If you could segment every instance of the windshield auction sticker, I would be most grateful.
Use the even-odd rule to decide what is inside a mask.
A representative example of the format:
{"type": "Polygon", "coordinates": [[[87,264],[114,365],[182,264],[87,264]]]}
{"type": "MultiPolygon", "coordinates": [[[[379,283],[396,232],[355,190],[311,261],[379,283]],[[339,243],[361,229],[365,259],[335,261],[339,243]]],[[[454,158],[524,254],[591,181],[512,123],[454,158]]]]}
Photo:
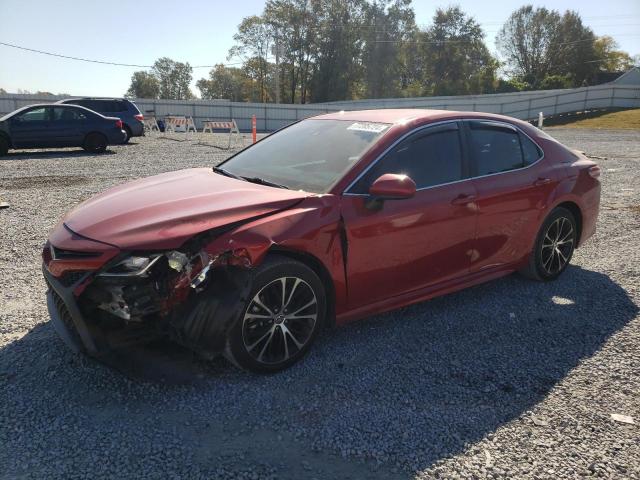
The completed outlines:
{"type": "Polygon", "coordinates": [[[369,132],[376,133],[380,133],[387,129],[390,125],[383,123],[357,122],[350,125],[347,129],[349,130],[369,132]]]}

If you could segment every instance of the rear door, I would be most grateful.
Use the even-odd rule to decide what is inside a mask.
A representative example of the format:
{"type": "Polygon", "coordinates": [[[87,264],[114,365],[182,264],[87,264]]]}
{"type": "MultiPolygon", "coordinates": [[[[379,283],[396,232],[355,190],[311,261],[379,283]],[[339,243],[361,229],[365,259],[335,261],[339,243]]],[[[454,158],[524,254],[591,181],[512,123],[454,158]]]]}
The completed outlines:
{"type": "Polygon", "coordinates": [[[87,132],[88,116],[78,108],[61,106],[52,107],[51,127],[55,132],[60,146],[77,146],[81,145],[87,132]]]}
{"type": "Polygon", "coordinates": [[[559,180],[559,172],[543,159],[543,152],[528,136],[511,124],[501,122],[476,120],[464,122],[472,164],[473,182],[477,191],[478,221],[474,253],[472,257],[471,272],[500,268],[521,260],[529,253],[541,217],[545,212],[551,195],[559,180]]]}
{"type": "Polygon", "coordinates": [[[468,178],[468,170],[463,152],[458,122],[451,122],[446,124],[422,129],[414,133],[394,147],[376,163],[342,196],[342,213],[347,234],[348,252],[347,266],[349,307],[355,308],[403,294],[468,274],[475,229],[476,210],[474,205],[475,187],[468,178]],[[366,207],[369,187],[380,176],[389,173],[407,174],[416,183],[417,191],[414,197],[402,200],[386,200],[381,210],[372,210],[366,207]]]}

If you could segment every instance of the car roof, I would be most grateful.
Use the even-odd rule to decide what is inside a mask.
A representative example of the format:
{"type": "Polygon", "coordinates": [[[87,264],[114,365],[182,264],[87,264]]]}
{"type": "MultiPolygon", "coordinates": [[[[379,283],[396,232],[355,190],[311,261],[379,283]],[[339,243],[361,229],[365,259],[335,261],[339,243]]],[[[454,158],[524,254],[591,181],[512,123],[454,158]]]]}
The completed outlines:
{"type": "Polygon", "coordinates": [[[71,97],[73,98],[68,98],[60,100],[55,103],[61,103],[69,101],[80,100],[96,100],[117,101],[128,101],[128,100],[124,98],[110,97],[71,97]]]}
{"type": "MultiPolygon", "coordinates": [[[[104,117],[104,115],[89,109],[85,107],[73,104],[61,104],[58,102],[53,103],[44,103],[32,104],[22,107],[7,114],[0,118],[0,121],[3,121],[25,110],[33,108],[44,107],[58,107],[69,108],[87,111],[92,114],[104,117]]],[[[104,118],[110,118],[109,116],[104,118]]]]}
{"type": "Polygon", "coordinates": [[[330,120],[339,120],[369,122],[387,123],[391,124],[424,123],[432,121],[440,121],[449,119],[468,118],[482,118],[507,121],[514,123],[523,123],[514,118],[496,114],[492,114],[480,112],[426,109],[379,109],[377,110],[369,110],[347,111],[334,112],[313,117],[313,119],[330,120]]]}

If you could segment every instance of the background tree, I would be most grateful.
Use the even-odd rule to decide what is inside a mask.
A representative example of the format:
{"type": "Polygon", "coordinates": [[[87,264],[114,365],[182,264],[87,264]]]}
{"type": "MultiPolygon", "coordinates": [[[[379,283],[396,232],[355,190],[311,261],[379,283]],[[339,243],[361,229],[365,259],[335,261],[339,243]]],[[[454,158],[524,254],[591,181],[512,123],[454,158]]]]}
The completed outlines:
{"type": "Polygon", "coordinates": [[[280,71],[278,72],[280,89],[280,99],[292,103],[306,103],[308,99],[312,62],[317,40],[317,29],[315,23],[315,16],[309,0],[269,0],[266,5],[264,13],[265,21],[272,27],[273,41],[273,48],[278,48],[280,57],[280,71]]]}
{"type": "Polygon", "coordinates": [[[157,78],[159,85],[159,97],[165,99],[189,99],[194,97],[189,87],[192,79],[192,67],[187,63],[178,62],[166,57],[162,57],[155,62],[152,68],[152,74],[157,78]]]}
{"type": "Polygon", "coordinates": [[[613,72],[621,72],[626,71],[634,66],[634,59],[627,53],[620,50],[616,41],[610,35],[597,38],[594,42],[594,50],[596,63],[600,71],[613,72]]]}
{"type": "Polygon", "coordinates": [[[402,90],[407,84],[407,73],[410,67],[408,63],[408,53],[414,48],[409,42],[413,40],[416,32],[415,17],[411,4],[411,0],[378,0],[370,4],[366,2],[363,6],[364,11],[362,32],[363,46],[361,58],[363,90],[360,95],[366,98],[375,98],[394,97],[400,95],[402,90]]]}
{"type": "Polygon", "coordinates": [[[424,93],[434,95],[447,95],[485,93],[492,91],[498,64],[488,50],[484,42],[484,34],[480,26],[474,19],[469,17],[457,7],[451,7],[445,10],[438,9],[433,20],[433,24],[425,31],[418,34],[420,56],[423,63],[423,77],[424,93]]]}
{"type": "Polygon", "coordinates": [[[142,98],[155,99],[159,98],[160,92],[160,85],[158,80],[155,75],[145,71],[137,71],[133,73],[131,80],[131,84],[125,96],[131,98],[142,98]]]}
{"type": "Polygon", "coordinates": [[[548,75],[565,76],[570,78],[569,87],[588,84],[593,80],[598,70],[594,45],[596,37],[592,30],[584,25],[579,14],[573,11],[568,11],[563,14],[557,26],[557,32],[552,39],[548,75]]]}
{"type": "Polygon", "coordinates": [[[360,28],[363,24],[364,13],[362,0],[319,0],[313,3],[313,13],[315,17],[318,31],[311,82],[312,100],[316,102],[322,102],[340,100],[347,98],[359,98],[356,94],[361,72],[360,54],[363,41],[360,28]]]}
{"type": "Polygon", "coordinates": [[[237,58],[241,59],[246,63],[251,62],[251,66],[250,71],[259,85],[259,101],[263,102],[267,101],[268,96],[268,86],[267,81],[268,73],[268,57],[273,35],[272,28],[268,22],[263,18],[259,16],[251,16],[244,18],[238,28],[238,32],[234,36],[236,45],[230,49],[228,59],[237,58]]]}
{"type": "Polygon", "coordinates": [[[507,73],[532,85],[537,85],[549,72],[551,65],[555,60],[553,48],[559,43],[559,35],[558,26],[560,22],[560,15],[556,12],[541,8],[534,9],[532,5],[526,5],[512,13],[497,35],[496,42],[498,50],[505,57],[507,73]]]}
{"type": "Polygon", "coordinates": [[[217,64],[209,73],[209,79],[201,79],[197,81],[196,86],[200,90],[201,98],[206,99],[226,99],[237,102],[247,100],[243,91],[243,86],[245,79],[243,72],[240,68],[228,67],[222,64],[217,64]]]}

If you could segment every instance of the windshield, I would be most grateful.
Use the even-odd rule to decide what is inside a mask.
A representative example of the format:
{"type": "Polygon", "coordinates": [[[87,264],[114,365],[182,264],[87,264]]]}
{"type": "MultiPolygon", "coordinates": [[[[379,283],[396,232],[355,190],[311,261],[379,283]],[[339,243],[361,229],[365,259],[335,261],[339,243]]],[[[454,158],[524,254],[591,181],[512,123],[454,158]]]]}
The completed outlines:
{"type": "Polygon", "coordinates": [[[257,178],[293,189],[321,193],[327,192],[331,186],[349,170],[388,128],[390,124],[352,121],[309,119],[293,125],[264,139],[220,165],[226,171],[234,175],[246,178],[257,178]]]}

